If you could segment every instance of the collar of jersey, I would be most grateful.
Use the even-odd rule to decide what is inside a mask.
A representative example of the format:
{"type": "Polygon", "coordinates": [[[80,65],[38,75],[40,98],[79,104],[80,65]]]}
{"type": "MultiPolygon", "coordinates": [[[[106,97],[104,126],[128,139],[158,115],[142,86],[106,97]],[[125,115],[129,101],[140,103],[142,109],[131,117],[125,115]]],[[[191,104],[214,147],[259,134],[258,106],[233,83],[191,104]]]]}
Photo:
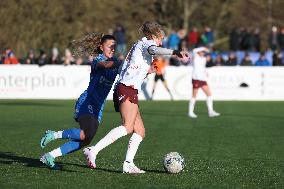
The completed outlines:
{"type": "Polygon", "coordinates": [[[149,41],[154,42],[152,43],[156,44],[154,40],[149,40],[145,37],[144,36],[141,40],[144,42],[149,41]]]}

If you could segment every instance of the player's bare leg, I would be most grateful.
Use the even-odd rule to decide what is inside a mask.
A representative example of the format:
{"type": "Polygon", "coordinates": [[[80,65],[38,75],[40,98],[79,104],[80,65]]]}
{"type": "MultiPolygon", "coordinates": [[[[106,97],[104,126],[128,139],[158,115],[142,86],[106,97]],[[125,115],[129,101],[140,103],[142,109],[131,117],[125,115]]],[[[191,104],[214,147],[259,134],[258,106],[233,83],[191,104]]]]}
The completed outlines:
{"type": "Polygon", "coordinates": [[[140,112],[138,109],[137,115],[135,121],[134,128],[134,132],[138,134],[143,138],[145,137],[145,129],[142,117],[141,116],[140,112]]]}
{"type": "Polygon", "coordinates": [[[128,134],[133,133],[134,127],[135,122],[138,110],[138,105],[130,102],[131,101],[127,100],[120,105],[120,110],[122,122],[122,125],[113,129],[103,138],[94,146],[85,148],[84,153],[88,159],[89,167],[93,168],[97,167],[95,162],[97,154],[103,149],[114,142],[118,139],[128,134]]]}
{"type": "Polygon", "coordinates": [[[216,117],[220,115],[220,113],[219,113],[215,111],[214,112],[213,103],[212,94],[208,85],[204,85],[203,87],[202,85],[202,89],[204,93],[205,93],[207,97],[207,102],[206,100],[208,111],[209,118],[210,117],[216,117]]]}
{"type": "Polygon", "coordinates": [[[144,173],[146,172],[142,170],[135,166],[134,162],[134,158],[139,146],[141,142],[145,136],[145,130],[143,121],[140,114],[139,109],[138,111],[135,122],[134,128],[134,132],[132,136],[129,141],[128,149],[127,151],[125,160],[123,164],[123,172],[126,173],[144,173]]]}
{"type": "Polygon", "coordinates": [[[188,116],[192,118],[197,118],[197,116],[194,112],[194,109],[197,95],[198,91],[198,88],[193,88],[192,93],[192,97],[189,102],[188,111],[188,116]]]}
{"type": "Polygon", "coordinates": [[[133,103],[128,100],[127,100],[120,105],[120,110],[122,121],[122,125],[126,128],[127,132],[127,134],[133,133],[135,121],[136,121],[136,117],[138,112],[139,112],[138,105],[133,103]]]}

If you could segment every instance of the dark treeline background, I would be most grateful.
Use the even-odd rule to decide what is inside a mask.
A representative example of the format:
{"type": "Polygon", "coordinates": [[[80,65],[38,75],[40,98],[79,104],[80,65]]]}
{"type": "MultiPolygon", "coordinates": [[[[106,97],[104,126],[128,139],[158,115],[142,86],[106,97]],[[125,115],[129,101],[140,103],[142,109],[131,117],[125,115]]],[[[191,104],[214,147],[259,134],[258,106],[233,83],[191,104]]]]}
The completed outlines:
{"type": "Polygon", "coordinates": [[[89,32],[98,31],[107,33],[111,27],[113,29],[116,23],[120,23],[126,28],[128,44],[131,44],[139,36],[138,27],[146,20],[155,20],[165,26],[166,30],[184,28],[190,30],[194,25],[202,29],[206,24],[214,30],[217,47],[226,51],[227,45],[228,34],[233,27],[260,28],[264,48],[267,46],[265,41],[272,25],[283,27],[284,15],[284,0],[134,0],[28,0],[0,0],[0,49],[11,48],[20,56],[24,55],[29,48],[38,49],[50,49],[56,42],[58,47],[63,48],[68,47],[69,42],[89,32]]]}

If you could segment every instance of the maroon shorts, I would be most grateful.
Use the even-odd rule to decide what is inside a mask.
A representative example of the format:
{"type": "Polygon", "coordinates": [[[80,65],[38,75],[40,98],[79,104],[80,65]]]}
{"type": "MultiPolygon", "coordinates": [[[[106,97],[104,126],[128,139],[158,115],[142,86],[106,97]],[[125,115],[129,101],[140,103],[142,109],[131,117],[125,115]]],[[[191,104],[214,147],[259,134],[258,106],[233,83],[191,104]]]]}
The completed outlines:
{"type": "Polygon", "coordinates": [[[206,81],[196,80],[192,79],[192,84],[193,88],[199,88],[204,86],[208,84],[207,83],[206,81]]]}
{"type": "Polygon", "coordinates": [[[119,112],[119,108],[121,104],[127,100],[135,104],[138,104],[138,90],[133,88],[134,87],[123,85],[125,84],[119,83],[116,87],[114,91],[113,96],[114,107],[116,112],[119,112]]]}

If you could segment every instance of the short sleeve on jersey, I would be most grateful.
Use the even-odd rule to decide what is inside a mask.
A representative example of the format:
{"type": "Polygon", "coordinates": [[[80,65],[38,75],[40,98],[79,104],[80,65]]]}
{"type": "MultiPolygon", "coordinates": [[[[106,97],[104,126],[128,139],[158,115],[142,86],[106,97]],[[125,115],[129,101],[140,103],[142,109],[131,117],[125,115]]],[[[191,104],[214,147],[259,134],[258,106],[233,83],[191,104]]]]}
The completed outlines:
{"type": "Polygon", "coordinates": [[[104,55],[100,54],[94,58],[91,65],[92,69],[96,69],[97,67],[98,62],[104,61],[105,59],[104,55]]]}

